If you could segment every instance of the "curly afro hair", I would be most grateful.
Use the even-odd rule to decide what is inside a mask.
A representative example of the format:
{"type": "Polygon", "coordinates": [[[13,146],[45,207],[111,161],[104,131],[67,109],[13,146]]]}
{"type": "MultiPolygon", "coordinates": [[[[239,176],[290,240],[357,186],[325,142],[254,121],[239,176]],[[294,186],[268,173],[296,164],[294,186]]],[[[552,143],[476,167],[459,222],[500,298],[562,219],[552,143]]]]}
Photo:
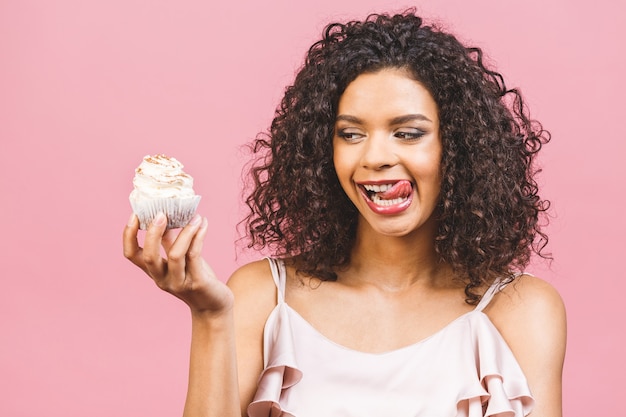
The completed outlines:
{"type": "Polygon", "coordinates": [[[442,178],[438,215],[438,233],[434,243],[441,260],[451,266],[458,277],[466,283],[466,301],[474,305],[480,298],[472,289],[492,282],[498,276],[511,280],[516,272],[527,265],[533,251],[541,255],[548,238],[541,230],[540,219],[550,205],[539,197],[533,158],[551,135],[531,118],[517,89],[507,89],[502,76],[485,65],[481,49],[465,46],[452,35],[426,24],[412,9],[397,15],[375,14],[364,20],[330,24],[325,29],[322,38],[309,49],[305,63],[298,73],[292,86],[287,88],[268,133],[258,135],[251,148],[257,156],[250,171],[253,187],[246,201],[251,211],[245,220],[252,248],[267,248],[276,256],[290,258],[299,272],[325,280],[337,279],[335,271],[348,263],[355,236],[358,213],[341,188],[332,163],[332,138],[339,99],[348,84],[360,74],[390,68],[404,69],[429,90],[438,106],[443,153],[441,162],[442,178]]]}

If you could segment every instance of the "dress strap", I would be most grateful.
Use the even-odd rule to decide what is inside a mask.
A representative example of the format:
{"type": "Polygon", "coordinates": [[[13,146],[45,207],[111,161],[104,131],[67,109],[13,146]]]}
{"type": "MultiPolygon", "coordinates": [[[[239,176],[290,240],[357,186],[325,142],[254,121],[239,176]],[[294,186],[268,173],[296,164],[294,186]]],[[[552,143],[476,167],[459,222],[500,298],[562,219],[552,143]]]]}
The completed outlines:
{"type": "Polygon", "coordinates": [[[502,278],[497,278],[487,290],[483,295],[480,301],[474,310],[481,311],[488,305],[495,295],[505,287],[509,283],[502,283],[502,278]]]}
{"type": "Polygon", "coordinates": [[[493,297],[501,288],[501,279],[496,279],[492,285],[486,291],[481,298],[479,303],[476,305],[475,310],[477,311],[481,311],[489,304],[493,297]]]}
{"type": "Polygon", "coordinates": [[[273,279],[277,288],[277,297],[278,303],[283,303],[284,299],[286,280],[286,275],[284,263],[281,259],[268,258],[272,274],[273,279]]]}
{"type": "Polygon", "coordinates": [[[494,296],[510,283],[512,282],[520,276],[525,274],[528,275],[532,275],[525,272],[514,273],[513,279],[503,282],[504,279],[501,277],[496,279],[483,295],[480,301],[474,310],[478,311],[482,311],[490,302],[494,296]]]}

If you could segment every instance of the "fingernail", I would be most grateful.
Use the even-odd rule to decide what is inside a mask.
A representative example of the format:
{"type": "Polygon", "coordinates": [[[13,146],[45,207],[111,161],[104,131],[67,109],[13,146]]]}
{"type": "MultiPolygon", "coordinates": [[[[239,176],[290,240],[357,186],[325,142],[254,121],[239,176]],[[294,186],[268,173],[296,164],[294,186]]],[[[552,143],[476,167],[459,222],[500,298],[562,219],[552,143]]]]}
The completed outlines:
{"type": "Polygon", "coordinates": [[[127,224],[128,226],[132,226],[134,225],[135,217],[136,216],[134,212],[133,212],[130,217],[127,224]]]}
{"type": "Polygon", "coordinates": [[[159,212],[155,217],[153,221],[153,222],[156,226],[160,226],[164,224],[166,220],[166,216],[161,212],[159,212]]]}
{"type": "Polygon", "coordinates": [[[192,218],[192,220],[190,222],[191,225],[198,225],[202,220],[201,216],[197,214],[192,218]]]}

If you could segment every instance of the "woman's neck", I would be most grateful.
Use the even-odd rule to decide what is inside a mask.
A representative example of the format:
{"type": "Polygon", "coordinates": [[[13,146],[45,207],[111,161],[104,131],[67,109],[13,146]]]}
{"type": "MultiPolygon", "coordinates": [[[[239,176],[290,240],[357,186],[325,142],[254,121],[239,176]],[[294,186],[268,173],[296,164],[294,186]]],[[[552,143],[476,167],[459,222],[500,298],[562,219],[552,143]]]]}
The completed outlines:
{"type": "Polygon", "coordinates": [[[338,273],[338,279],[349,285],[373,284],[391,291],[402,290],[416,284],[432,286],[450,285],[452,274],[448,265],[442,262],[435,249],[434,241],[436,231],[436,227],[424,227],[408,235],[398,237],[380,235],[366,225],[359,228],[351,256],[350,264],[343,273],[338,273]]]}

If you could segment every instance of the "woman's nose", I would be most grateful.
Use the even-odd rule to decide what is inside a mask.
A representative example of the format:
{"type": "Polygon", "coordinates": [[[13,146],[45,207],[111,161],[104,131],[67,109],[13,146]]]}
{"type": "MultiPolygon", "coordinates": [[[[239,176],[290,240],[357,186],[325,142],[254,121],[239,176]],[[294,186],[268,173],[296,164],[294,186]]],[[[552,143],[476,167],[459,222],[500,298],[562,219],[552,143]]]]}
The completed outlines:
{"type": "Polygon", "coordinates": [[[393,149],[393,143],[386,135],[376,134],[377,135],[372,135],[366,139],[362,150],[361,165],[365,168],[376,170],[379,170],[391,167],[397,164],[398,160],[397,156],[393,149]]]}

